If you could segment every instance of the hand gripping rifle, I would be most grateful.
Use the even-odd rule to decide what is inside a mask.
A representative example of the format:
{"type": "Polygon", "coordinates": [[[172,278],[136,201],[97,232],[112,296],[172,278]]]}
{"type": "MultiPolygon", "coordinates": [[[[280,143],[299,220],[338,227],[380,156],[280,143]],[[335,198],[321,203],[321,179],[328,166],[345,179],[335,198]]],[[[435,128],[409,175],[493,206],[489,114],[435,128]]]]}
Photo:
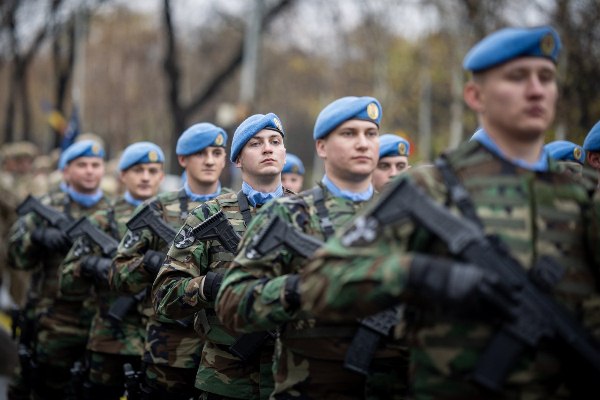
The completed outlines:
{"type": "Polygon", "coordinates": [[[380,227],[409,219],[431,232],[445,243],[453,255],[486,270],[492,271],[510,287],[519,288],[519,300],[515,313],[515,318],[504,320],[478,361],[472,379],[483,387],[493,390],[500,390],[507,376],[526,349],[536,348],[542,340],[551,339],[556,344],[557,354],[566,364],[565,373],[572,373],[578,388],[594,385],[600,380],[600,346],[582,327],[561,304],[544,292],[546,286],[528,275],[523,267],[494,240],[486,236],[482,229],[470,220],[456,216],[424,194],[422,190],[407,180],[402,180],[390,190],[384,193],[375,208],[367,215],[359,218],[343,238],[342,243],[347,246],[360,242],[369,242],[374,240],[380,227]]]}
{"type": "Polygon", "coordinates": [[[80,236],[85,236],[94,243],[101,249],[103,256],[110,258],[114,256],[118,247],[118,243],[114,238],[98,228],[97,226],[93,225],[87,217],[81,217],[66,230],[66,233],[73,242],[80,236]]]}

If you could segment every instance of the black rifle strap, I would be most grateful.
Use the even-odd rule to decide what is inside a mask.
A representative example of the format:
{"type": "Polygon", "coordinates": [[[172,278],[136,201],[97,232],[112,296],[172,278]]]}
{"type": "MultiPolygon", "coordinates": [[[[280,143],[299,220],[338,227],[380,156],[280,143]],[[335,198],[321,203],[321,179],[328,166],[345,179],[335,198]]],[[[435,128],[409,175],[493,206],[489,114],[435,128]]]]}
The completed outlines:
{"type": "Polygon", "coordinates": [[[64,198],[63,199],[63,212],[66,216],[70,218],[72,217],[71,212],[71,202],[75,200],[72,200],[69,194],[66,194],[64,198]]]}
{"type": "Polygon", "coordinates": [[[449,163],[446,157],[442,155],[435,160],[435,165],[440,171],[449,193],[450,200],[455,204],[466,218],[475,223],[478,227],[483,229],[483,224],[477,215],[476,210],[467,190],[459,180],[449,163]]]}
{"type": "Polygon", "coordinates": [[[245,226],[248,227],[252,219],[252,216],[249,207],[249,205],[247,197],[243,192],[241,189],[237,194],[238,203],[244,222],[245,226]]]}
{"type": "Polygon", "coordinates": [[[115,211],[114,207],[111,207],[107,212],[107,217],[111,236],[118,241],[120,241],[120,237],[118,229],[117,222],[115,216],[115,211]]]}
{"type": "Polygon", "coordinates": [[[325,205],[323,189],[319,186],[315,186],[314,188],[308,190],[307,192],[313,196],[315,208],[316,208],[319,219],[320,225],[322,229],[325,240],[329,239],[329,238],[335,234],[331,220],[330,220],[328,211],[325,205]]]}
{"type": "Polygon", "coordinates": [[[187,218],[188,214],[188,197],[185,191],[186,190],[182,188],[179,192],[178,195],[180,207],[180,217],[184,222],[187,218]]]}

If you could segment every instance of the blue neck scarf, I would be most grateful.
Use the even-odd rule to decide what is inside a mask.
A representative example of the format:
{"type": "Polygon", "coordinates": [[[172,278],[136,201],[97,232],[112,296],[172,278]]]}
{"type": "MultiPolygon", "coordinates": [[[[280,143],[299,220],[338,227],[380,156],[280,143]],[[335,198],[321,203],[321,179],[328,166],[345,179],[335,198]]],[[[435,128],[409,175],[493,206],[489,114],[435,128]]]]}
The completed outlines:
{"type": "Polygon", "coordinates": [[[67,187],[67,192],[71,199],[80,205],[86,208],[89,208],[97,204],[103,197],[103,193],[101,189],[98,189],[95,193],[91,194],[84,194],[77,192],[70,186],[67,187]]]}
{"type": "Polygon", "coordinates": [[[59,188],[62,192],[67,193],[68,193],[68,185],[65,181],[61,181],[59,184],[59,188]]]}
{"type": "Polygon", "coordinates": [[[366,191],[357,193],[346,190],[343,190],[339,188],[329,179],[327,175],[323,175],[322,182],[331,193],[334,197],[338,197],[355,202],[363,202],[369,200],[373,195],[374,190],[371,184],[366,191]]]}
{"type": "Polygon", "coordinates": [[[143,201],[144,200],[137,199],[133,197],[129,191],[126,191],[123,196],[124,200],[131,205],[132,205],[135,207],[139,206],[143,201]]]}
{"type": "Polygon", "coordinates": [[[539,159],[534,163],[529,163],[521,159],[509,159],[489,136],[485,131],[481,130],[482,133],[473,138],[493,153],[505,160],[522,168],[533,171],[542,172],[548,171],[548,155],[545,149],[543,148],[539,159]]]}
{"type": "Polygon", "coordinates": [[[214,198],[221,194],[221,185],[219,181],[218,183],[217,189],[214,193],[206,194],[197,194],[192,192],[189,185],[188,181],[186,180],[184,184],[184,188],[185,192],[189,199],[193,201],[194,202],[205,202],[214,198]]]}
{"type": "Polygon", "coordinates": [[[243,180],[242,185],[242,191],[248,199],[249,204],[255,207],[258,205],[262,205],[273,199],[278,198],[283,196],[283,188],[281,183],[275,191],[267,193],[259,192],[253,189],[253,188],[243,180]]]}

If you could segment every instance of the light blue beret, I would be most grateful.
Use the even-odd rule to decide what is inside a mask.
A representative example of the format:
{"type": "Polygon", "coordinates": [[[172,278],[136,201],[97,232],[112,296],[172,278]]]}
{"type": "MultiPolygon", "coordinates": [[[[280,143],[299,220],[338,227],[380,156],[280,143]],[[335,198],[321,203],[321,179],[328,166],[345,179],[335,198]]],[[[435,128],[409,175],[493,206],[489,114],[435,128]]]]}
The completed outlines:
{"type": "Polygon", "coordinates": [[[184,131],[177,141],[176,154],[179,155],[185,156],[197,153],[210,146],[219,147],[225,147],[228,139],[227,133],[223,129],[208,122],[203,122],[191,126],[184,131]]]}
{"type": "Polygon", "coordinates": [[[83,141],[76,142],[71,145],[66,149],[62,153],[59,159],[58,168],[62,170],[72,161],[80,157],[95,157],[104,158],[105,152],[102,146],[98,142],[91,140],[81,140],[83,141]]]}
{"type": "Polygon", "coordinates": [[[391,156],[409,156],[410,152],[410,145],[408,141],[396,135],[392,134],[385,134],[380,136],[379,141],[380,142],[379,149],[379,158],[391,156]]]}
{"type": "Polygon", "coordinates": [[[598,121],[592,128],[584,140],[583,147],[585,151],[591,151],[596,152],[600,151],[600,121],[598,121]]]}
{"type": "Polygon", "coordinates": [[[576,144],[569,141],[562,140],[558,140],[549,143],[544,146],[550,157],[556,159],[556,160],[573,161],[583,164],[585,160],[585,153],[584,149],[580,146],[576,144]]]}
{"type": "Polygon", "coordinates": [[[255,114],[247,118],[239,125],[234,134],[232,141],[232,145],[230,159],[232,162],[236,162],[237,157],[246,143],[259,132],[264,129],[269,129],[279,132],[283,136],[285,135],[283,127],[279,118],[273,113],[269,113],[267,114],[255,114]]]}
{"type": "Polygon", "coordinates": [[[360,119],[373,122],[379,126],[382,115],[382,109],[378,100],[372,97],[359,97],[349,96],[335,100],[324,108],[320,113],[317,118],[314,129],[313,136],[315,140],[320,139],[326,136],[338,126],[344,122],[351,119],[360,119]]]}
{"type": "Polygon", "coordinates": [[[282,171],[282,173],[296,173],[302,175],[306,172],[303,164],[300,158],[290,153],[286,153],[286,161],[282,171]]]}
{"type": "Polygon", "coordinates": [[[119,171],[124,171],[138,164],[153,163],[164,163],[164,154],[161,148],[152,142],[143,141],[129,145],[124,151],[120,159],[118,167],[119,171]]]}
{"type": "Polygon", "coordinates": [[[498,65],[513,59],[526,56],[541,57],[547,58],[556,63],[560,51],[561,45],[560,39],[557,32],[551,26],[543,26],[532,28],[516,28],[512,27],[499,30],[487,36],[475,45],[467,54],[464,59],[463,64],[464,69],[475,72],[484,70],[498,65]]]}

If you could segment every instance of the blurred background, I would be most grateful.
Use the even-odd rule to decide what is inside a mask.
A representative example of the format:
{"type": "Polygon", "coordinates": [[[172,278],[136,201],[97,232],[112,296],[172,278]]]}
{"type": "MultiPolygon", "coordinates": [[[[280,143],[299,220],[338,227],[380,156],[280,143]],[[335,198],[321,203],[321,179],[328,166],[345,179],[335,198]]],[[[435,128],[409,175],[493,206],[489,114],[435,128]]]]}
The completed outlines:
{"type": "MultiPolygon", "coordinates": [[[[168,172],[177,177],[181,172],[174,155],[175,141],[187,126],[204,120],[224,126],[231,137],[238,123],[252,113],[276,112],[284,124],[287,150],[299,156],[307,166],[308,183],[322,174],[315,156],[312,129],[318,112],[332,100],[346,95],[375,96],[383,105],[382,133],[397,133],[412,142],[412,164],[430,160],[432,156],[469,138],[477,127],[475,116],[462,102],[462,88],[467,77],[461,66],[465,53],[479,38],[502,27],[552,24],[560,33],[564,47],[559,66],[560,96],[557,118],[547,140],[564,139],[579,143],[600,117],[600,1],[592,0],[333,0],[0,0],[0,144],[28,140],[38,145],[42,153],[55,152],[83,134],[94,133],[103,139],[110,157],[119,157],[119,151],[134,141],[151,140],[162,146],[168,158],[168,172]]],[[[235,174],[230,170],[223,182],[229,186],[235,174]]]]}

